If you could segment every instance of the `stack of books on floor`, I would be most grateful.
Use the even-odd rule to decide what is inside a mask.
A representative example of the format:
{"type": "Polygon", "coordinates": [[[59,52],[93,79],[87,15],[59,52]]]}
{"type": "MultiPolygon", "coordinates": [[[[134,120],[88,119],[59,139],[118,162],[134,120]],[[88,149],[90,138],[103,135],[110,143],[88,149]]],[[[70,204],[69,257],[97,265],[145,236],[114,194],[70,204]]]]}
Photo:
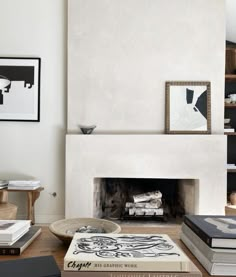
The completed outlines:
{"type": "Polygon", "coordinates": [[[181,230],[180,238],[207,271],[211,275],[232,276],[236,276],[236,216],[216,216],[194,215],[185,215],[181,230]]]}
{"type": "Polygon", "coordinates": [[[41,186],[41,182],[38,180],[9,180],[8,183],[8,189],[12,189],[13,190],[15,189],[20,190],[18,189],[27,190],[33,190],[39,188],[41,186]]]}
{"type": "Polygon", "coordinates": [[[31,221],[29,220],[0,220],[0,255],[19,255],[38,237],[41,232],[41,228],[37,226],[31,226],[31,221]]]}
{"type": "Polygon", "coordinates": [[[105,234],[75,233],[66,254],[64,258],[64,266],[60,276],[65,277],[126,277],[131,276],[136,277],[140,276],[145,277],[169,277],[173,276],[178,277],[199,277],[203,275],[182,250],[171,240],[169,236],[165,234],[117,234],[111,233],[105,234]]]}

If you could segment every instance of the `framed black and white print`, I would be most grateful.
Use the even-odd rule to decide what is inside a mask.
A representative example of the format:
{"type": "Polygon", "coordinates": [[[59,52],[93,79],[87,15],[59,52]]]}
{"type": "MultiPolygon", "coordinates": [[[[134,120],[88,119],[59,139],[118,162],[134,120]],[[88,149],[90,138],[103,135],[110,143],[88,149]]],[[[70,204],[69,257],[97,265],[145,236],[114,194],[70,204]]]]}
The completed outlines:
{"type": "Polygon", "coordinates": [[[0,121],[40,121],[40,68],[41,58],[18,58],[0,57],[0,121]]]}
{"type": "Polygon", "coordinates": [[[165,123],[166,133],[179,134],[207,134],[211,133],[211,91],[210,82],[200,81],[183,82],[181,81],[172,81],[170,82],[166,82],[166,116],[165,123]]]}

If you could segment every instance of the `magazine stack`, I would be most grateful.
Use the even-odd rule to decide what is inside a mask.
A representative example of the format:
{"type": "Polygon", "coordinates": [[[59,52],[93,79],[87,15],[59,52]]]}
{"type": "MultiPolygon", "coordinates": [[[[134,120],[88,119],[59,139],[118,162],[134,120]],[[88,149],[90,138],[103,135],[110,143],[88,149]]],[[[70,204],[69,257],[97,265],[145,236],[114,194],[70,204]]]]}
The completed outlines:
{"type": "Polygon", "coordinates": [[[229,276],[236,276],[236,216],[229,216],[185,215],[181,230],[180,238],[207,271],[210,275],[229,276]]]}
{"type": "Polygon", "coordinates": [[[134,276],[151,277],[169,276],[181,277],[200,277],[202,274],[181,249],[172,241],[168,235],[164,234],[139,234],[89,233],[82,233],[76,232],[64,258],[64,264],[61,277],[107,277],[130,276],[134,276]]]}
{"type": "Polygon", "coordinates": [[[31,228],[31,221],[29,220],[0,220],[0,255],[19,255],[23,252],[25,248],[29,246],[34,239],[41,233],[41,228],[37,226],[32,226],[31,228]]]}
{"type": "Polygon", "coordinates": [[[8,183],[8,189],[13,190],[17,189],[18,191],[19,189],[26,190],[34,190],[40,187],[41,186],[41,182],[38,180],[9,180],[8,183]]]}

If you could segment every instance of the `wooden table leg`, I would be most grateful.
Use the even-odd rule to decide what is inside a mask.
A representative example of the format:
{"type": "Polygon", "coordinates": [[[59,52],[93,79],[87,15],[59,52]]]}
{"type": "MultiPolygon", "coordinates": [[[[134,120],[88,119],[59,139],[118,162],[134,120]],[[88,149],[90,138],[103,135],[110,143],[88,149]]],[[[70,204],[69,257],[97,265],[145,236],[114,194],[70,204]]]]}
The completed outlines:
{"type": "Polygon", "coordinates": [[[35,202],[38,198],[40,194],[40,191],[31,191],[27,193],[28,199],[28,219],[31,220],[32,225],[35,224],[35,219],[34,206],[35,202]]]}
{"type": "Polygon", "coordinates": [[[8,192],[4,190],[0,190],[0,203],[7,203],[8,201],[8,192]]]}

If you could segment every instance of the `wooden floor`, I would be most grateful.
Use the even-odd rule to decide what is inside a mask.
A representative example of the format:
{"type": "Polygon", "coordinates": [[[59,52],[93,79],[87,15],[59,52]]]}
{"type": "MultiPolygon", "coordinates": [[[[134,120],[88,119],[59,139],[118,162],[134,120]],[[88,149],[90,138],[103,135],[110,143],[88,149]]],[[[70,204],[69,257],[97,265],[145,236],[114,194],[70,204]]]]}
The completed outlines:
{"type": "MultiPolygon", "coordinates": [[[[63,259],[67,250],[68,246],[65,245],[56,237],[49,231],[48,226],[42,226],[42,232],[38,238],[19,256],[0,256],[0,260],[4,260],[24,258],[29,257],[36,256],[40,256],[53,255],[55,258],[61,270],[63,267],[63,259]]],[[[210,277],[204,269],[191,253],[179,239],[180,229],[180,225],[175,225],[166,227],[160,226],[162,227],[154,227],[136,226],[122,225],[122,233],[142,233],[157,234],[155,233],[163,234],[167,234],[179,245],[195,264],[202,272],[204,277],[210,277]]]]}

